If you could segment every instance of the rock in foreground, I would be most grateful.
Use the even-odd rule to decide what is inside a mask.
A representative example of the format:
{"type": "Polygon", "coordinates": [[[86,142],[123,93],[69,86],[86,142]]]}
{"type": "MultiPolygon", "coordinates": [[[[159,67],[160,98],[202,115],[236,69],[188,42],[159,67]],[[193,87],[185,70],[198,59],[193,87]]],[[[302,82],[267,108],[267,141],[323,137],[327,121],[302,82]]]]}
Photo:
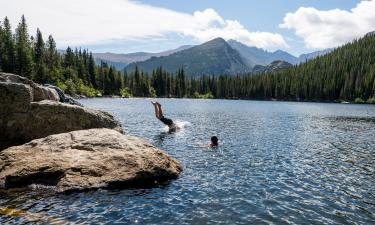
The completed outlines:
{"type": "Polygon", "coordinates": [[[180,164],[174,159],[145,141],[135,137],[124,135],[114,130],[102,128],[98,129],[83,130],[54,135],[32,141],[20,146],[11,147],[0,152],[0,187],[8,188],[24,187],[33,184],[54,186],[57,192],[76,191],[99,188],[124,188],[136,186],[145,186],[177,177],[182,170],[180,164]]]}
{"type": "Polygon", "coordinates": [[[54,101],[45,100],[38,102],[31,102],[28,111],[23,113],[19,113],[3,114],[0,120],[0,130],[2,131],[2,135],[0,138],[0,150],[1,148],[1,142],[5,146],[7,142],[13,144],[22,144],[35,139],[45,137],[49,135],[67,132],[77,130],[96,128],[110,128],[122,132],[121,124],[110,114],[102,111],[90,109],[89,108],[66,104],[54,101]]]}
{"type": "Polygon", "coordinates": [[[37,138],[42,138],[49,135],[79,130],[97,128],[110,128],[122,132],[121,124],[110,114],[102,111],[90,109],[76,104],[74,100],[68,98],[56,88],[41,86],[23,77],[17,75],[0,72],[0,150],[13,145],[23,144],[37,138]],[[60,102],[69,102],[75,104],[66,104],[60,102]]]}

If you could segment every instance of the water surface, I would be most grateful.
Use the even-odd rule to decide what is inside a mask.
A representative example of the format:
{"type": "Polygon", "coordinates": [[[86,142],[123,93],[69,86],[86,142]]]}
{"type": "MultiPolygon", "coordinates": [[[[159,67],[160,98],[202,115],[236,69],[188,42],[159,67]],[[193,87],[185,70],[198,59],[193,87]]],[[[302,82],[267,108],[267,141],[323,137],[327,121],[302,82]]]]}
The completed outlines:
{"type": "Polygon", "coordinates": [[[122,122],[125,132],[132,135],[141,136],[177,159],[183,164],[184,171],[178,179],[150,189],[127,190],[102,190],[71,194],[55,195],[45,191],[27,190],[0,192],[1,223],[24,223],[32,221],[42,223],[132,224],[247,224],[251,223],[268,224],[375,224],[375,105],[363,105],[248,101],[216,100],[160,99],[165,115],[177,121],[189,122],[185,128],[173,134],[164,133],[164,125],[154,117],[154,110],[149,99],[112,99],[100,98],[80,100],[87,106],[111,112],[122,122]],[[217,135],[222,143],[217,149],[207,149],[211,135],[217,135]]]}

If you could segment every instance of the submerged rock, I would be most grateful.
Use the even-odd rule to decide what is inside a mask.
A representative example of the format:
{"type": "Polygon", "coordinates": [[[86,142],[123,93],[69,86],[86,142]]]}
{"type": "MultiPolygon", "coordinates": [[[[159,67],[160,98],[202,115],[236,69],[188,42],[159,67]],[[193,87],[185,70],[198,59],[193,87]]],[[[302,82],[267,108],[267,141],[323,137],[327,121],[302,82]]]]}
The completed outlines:
{"type": "Polygon", "coordinates": [[[141,187],[176,178],[182,170],[180,164],[174,159],[140,138],[124,135],[114,130],[103,128],[77,131],[49,136],[41,139],[37,139],[20,146],[11,147],[0,152],[0,188],[14,188],[32,185],[44,185],[53,186],[57,192],[76,191],[99,188],[114,188],[141,187]]]}

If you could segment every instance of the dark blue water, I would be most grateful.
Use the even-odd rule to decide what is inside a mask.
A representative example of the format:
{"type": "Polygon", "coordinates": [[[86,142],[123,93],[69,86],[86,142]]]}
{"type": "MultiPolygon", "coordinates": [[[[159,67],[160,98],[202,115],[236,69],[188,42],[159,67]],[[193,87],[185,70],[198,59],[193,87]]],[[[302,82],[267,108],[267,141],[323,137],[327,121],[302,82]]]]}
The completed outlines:
{"type": "Polygon", "coordinates": [[[111,224],[247,224],[255,223],[264,224],[375,224],[375,105],[361,105],[273,102],[214,100],[160,99],[165,115],[175,120],[186,121],[191,123],[178,132],[170,134],[163,132],[164,126],[154,117],[154,110],[149,99],[100,99],[80,100],[87,106],[112,112],[122,123],[126,133],[143,137],[180,161],[183,165],[184,171],[178,179],[151,189],[110,191],[102,190],[64,195],[55,195],[47,192],[24,190],[13,192],[1,192],[0,208],[3,207],[0,223],[12,222],[63,223],[111,224]],[[210,149],[206,147],[212,135],[217,135],[222,144],[216,149],[210,149]],[[15,209],[13,214],[9,213],[9,209],[15,209]]]}

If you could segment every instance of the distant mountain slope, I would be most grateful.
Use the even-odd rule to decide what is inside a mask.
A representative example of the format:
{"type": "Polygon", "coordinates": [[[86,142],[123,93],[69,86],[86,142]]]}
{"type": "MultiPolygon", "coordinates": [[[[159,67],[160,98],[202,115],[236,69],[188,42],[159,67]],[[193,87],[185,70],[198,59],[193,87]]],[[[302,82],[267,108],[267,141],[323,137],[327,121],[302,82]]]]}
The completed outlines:
{"type": "Polygon", "coordinates": [[[275,99],[305,101],[354,101],[358,103],[362,103],[366,102],[375,104],[375,33],[369,33],[362,38],[357,39],[333,50],[323,56],[308,61],[297,66],[274,73],[257,74],[253,76],[249,76],[247,82],[251,84],[253,88],[246,95],[262,99],[275,99]],[[263,90],[272,90],[267,92],[263,90]]]}
{"type": "Polygon", "coordinates": [[[228,42],[231,46],[231,47],[239,52],[248,66],[250,67],[254,67],[256,65],[261,65],[265,66],[269,64],[274,61],[279,60],[288,62],[294,64],[298,62],[298,58],[284,51],[280,50],[278,50],[274,52],[269,52],[260,48],[248,46],[240,42],[233,40],[229,40],[228,42]]]}
{"type": "Polygon", "coordinates": [[[242,73],[252,71],[255,66],[257,66],[256,71],[262,70],[260,66],[265,67],[275,61],[283,61],[292,64],[298,64],[328,53],[333,49],[324,50],[301,55],[296,57],[284,51],[280,50],[273,52],[266,51],[260,48],[248,46],[240,42],[233,40],[226,42],[222,38],[217,38],[214,44],[203,46],[207,43],[197,46],[186,45],[175,49],[158,53],[139,52],[126,54],[104,53],[95,53],[93,54],[97,64],[104,60],[108,65],[116,67],[119,70],[126,68],[131,70],[135,68],[135,62],[142,70],[150,72],[157,67],[162,66],[168,71],[173,72],[183,66],[190,73],[194,75],[225,73],[231,74],[242,73]],[[225,49],[231,49],[229,55],[232,60],[224,59],[225,57],[219,57],[218,52],[221,51],[219,46],[225,46],[225,49]],[[186,50],[191,49],[195,48],[194,50],[168,58],[162,58],[186,50]],[[216,65],[213,63],[216,59],[218,63],[228,62],[226,65],[216,65]],[[208,48],[213,48],[211,53],[208,53],[208,48]],[[215,53],[216,57],[210,57],[215,53]],[[234,55],[240,55],[239,59],[234,55]],[[206,58],[202,56],[207,53],[206,58]],[[224,60],[222,61],[218,60],[219,58],[224,60]],[[229,60],[232,62],[228,64],[229,60]],[[183,60],[181,57],[185,57],[183,60]]]}
{"type": "Polygon", "coordinates": [[[144,61],[153,57],[167,56],[176,52],[184,50],[193,47],[190,45],[185,45],[175,49],[169,50],[157,53],[139,52],[124,54],[108,53],[110,52],[104,53],[93,53],[93,55],[95,59],[97,64],[100,64],[101,60],[107,63],[111,66],[115,66],[118,70],[122,70],[129,64],[135,62],[144,61]]]}
{"type": "Polygon", "coordinates": [[[233,40],[229,40],[228,42],[231,46],[233,48],[239,52],[243,58],[243,59],[249,67],[253,67],[259,65],[265,66],[273,62],[278,60],[287,62],[292,64],[296,64],[310,60],[315,58],[318,56],[324,55],[332,51],[332,49],[328,49],[300,55],[299,57],[296,57],[287,52],[280,50],[273,52],[269,52],[260,48],[248,46],[240,42],[233,40]]]}
{"type": "Polygon", "coordinates": [[[254,73],[259,73],[272,72],[277,71],[288,68],[293,66],[293,65],[287,62],[279,60],[275,60],[277,61],[274,61],[268,65],[266,66],[258,65],[254,66],[253,70],[251,71],[254,73]]]}
{"type": "Polygon", "coordinates": [[[233,75],[233,74],[250,72],[250,69],[243,60],[239,53],[235,50],[222,38],[217,38],[210,41],[194,47],[174,53],[168,56],[157,57],[153,57],[143,62],[131,63],[125,68],[128,70],[134,70],[136,64],[141,70],[149,72],[158,67],[161,66],[167,71],[174,72],[183,67],[188,76],[210,75],[227,74],[233,75]]]}
{"type": "Polygon", "coordinates": [[[315,58],[319,56],[322,56],[331,52],[332,51],[334,50],[332,49],[324,49],[326,50],[316,51],[311,53],[305,54],[301,54],[299,57],[299,63],[302,63],[306,61],[306,60],[310,60],[315,58]]]}

